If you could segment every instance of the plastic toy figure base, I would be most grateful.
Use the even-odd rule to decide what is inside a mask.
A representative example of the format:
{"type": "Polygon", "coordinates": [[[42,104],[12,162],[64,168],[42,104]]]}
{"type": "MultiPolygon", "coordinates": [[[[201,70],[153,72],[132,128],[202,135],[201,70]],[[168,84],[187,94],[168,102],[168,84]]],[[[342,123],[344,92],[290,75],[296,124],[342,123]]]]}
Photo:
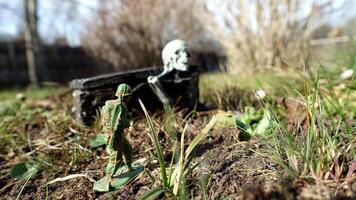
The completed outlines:
{"type": "Polygon", "coordinates": [[[105,176],[101,179],[95,182],[93,188],[94,191],[102,192],[106,192],[110,191],[110,182],[109,178],[105,176]]]}
{"type": "Polygon", "coordinates": [[[144,171],[144,167],[142,166],[134,166],[132,170],[130,171],[129,172],[127,166],[123,166],[118,169],[118,170],[116,174],[121,174],[117,176],[114,176],[111,180],[107,177],[106,176],[99,180],[94,183],[93,189],[98,192],[107,192],[122,188],[123,187],[132,181],[137,177],[144,171]],[[122,172],[127,171],[124,173],[122,172]]]}

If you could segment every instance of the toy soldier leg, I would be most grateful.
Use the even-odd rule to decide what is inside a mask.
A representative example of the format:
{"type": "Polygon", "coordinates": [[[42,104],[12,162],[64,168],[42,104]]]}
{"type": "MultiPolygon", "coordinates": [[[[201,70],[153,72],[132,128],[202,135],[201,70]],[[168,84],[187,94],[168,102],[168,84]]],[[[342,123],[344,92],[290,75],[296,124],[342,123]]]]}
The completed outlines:
{"type": "Polygon", "coordinates": [[[132,162],[132,147],[126,138],[124,136],[123,145],[123,151],[124,161],[127,166],[131,171],[132,168],[131,164],[132,162]]]}
{"type": "Polygon", "coordinates": [[[114,139],[114,145],[112,146],[107,146],[107,150],[109,154],[109,158],[108,163],[106,167],[106,176],[109,176],[110,178],[115,174],[117,170],[120,166],[122,162],[123,146],[123,142],[122,133],[117,133],[113,135],[114,139]]]}
{"type": "Polygon", "coordinates": [[[105,173],[108,178],[111,178],[113,175],[115,171],[117,159],[118,155],[117,157],[117,151],[116,151],[112,149],[108,149],[109,157],[108,162],[106,167],[106,171],[105,173]]]}

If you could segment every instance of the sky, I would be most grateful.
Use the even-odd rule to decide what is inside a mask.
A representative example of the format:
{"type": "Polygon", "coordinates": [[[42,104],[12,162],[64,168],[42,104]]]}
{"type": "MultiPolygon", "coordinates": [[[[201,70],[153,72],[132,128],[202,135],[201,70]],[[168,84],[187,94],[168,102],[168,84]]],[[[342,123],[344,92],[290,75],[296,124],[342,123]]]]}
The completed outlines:
{"type": "MultiPolygon", "coordinates": [[[[92,16],[98,8],[101,0],[38,0],[39,4],[39,33],[42,39],[43,39],[48,43],[52,43],[56,37],[64,35],[69,43],[74,46],[80,45],[81,35],[87,31],[91,31],[86,26],[87,22],[96,19],[92,16]],[[70,1],[77,1],[77,6],[73,7],[71,6],[70,1]]],[[[10,38],[15,37],[20,33],[23,26],[23,17],[22,0],[0,0],[0,36],[10,38]]],[[[333,8],[337,8],[338,11],[331,15],[325,20],[332,25],[342,25],[346,19],[352,16],[356,16],[356,0],[335,0],[333,3],[333,8]]],[[[209,5],[219,13],[219,2],[224,1],[225,0],[208,0],[210,1],[209,5]]]]}
{"type": "MultiPolygon", "coordinates": [[[[73,45],[79,45],[81,36],[86,29],[85,25],[87,21],[92,20],[93,13],[98,9],[98,2],[101,0],[74,0],[78,2],[74,8],[70,2],[71,0],[38,0],[39,3],[38,8],[38,15],[39,21],[38,30],[41,37],[45,42],[50,43],[54,41],[56,37],[65,35],[69,43],[73,45]]],[[[0,36],[12,38],[17,36],[20,33],[23,26],[23,13],[22,0],[0,0],[0,36]]]]}
{"type": "Polygon", "coordinates": [[[39,30],[42,36],[47,36],[41,38],[48,38],[49,42],[59,35],[65,35],[69,43],[74,44],[79,44],[81,35],[85,29],[85,25],[88,20],[92,20],[92,16],[96,11],[98,7],[98,0],[78,0],[79,2],[78,6],[74,7],[69,3],[65,3],[65,0],[40,0],[39,17],[41,21],[40,23],[39,30]],[[60,14],[65,12],[72,9],[73,13],[71,14],[60,14]]]}

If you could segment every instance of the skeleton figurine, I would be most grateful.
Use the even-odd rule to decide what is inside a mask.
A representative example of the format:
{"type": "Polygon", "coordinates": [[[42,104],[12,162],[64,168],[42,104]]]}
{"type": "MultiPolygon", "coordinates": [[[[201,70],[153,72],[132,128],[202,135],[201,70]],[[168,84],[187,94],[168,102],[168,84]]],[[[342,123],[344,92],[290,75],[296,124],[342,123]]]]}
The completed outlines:
{"type": "Polygon", "coordinates": [[[190,55],[188,51],[188,46],[184,41],[180,40],[174,40],[166,44],[162,52],[162,58],[164,66],[164,70],[159,75],[155,76],[148,76],[148,82],[150,86],[154,92],[163,104],[166,105],[171,103],[169,98],[164,91],[162,86],[159,80],[167,77],[174,72],[174,77],[175,81],[179,81],[179,77],[177,75],[176,71],[185,72],[189,71],[189,59],[190,55]]]}
{"type": "Polygon", "coordinates": [[[126,84],[120,84],[115,95],[119,98],[115,100],[108,100],[102,108],[101,113],[101,119],[102,131],[106,137],[105,136],[106,144],[106,149],[109,155],[109,158],[105,173],[105,177],[94,184],[94,190],[99,191],[109,191],[109,187],[114,185],[111,185],[111,181],[114,175],[118,170],[122,163],[122,156],[129,170],[133,169],[131,168],[132,157],[132,148],[128,141],[124,135],[124,129],[129,127],[129,115],[126,106],[127,101],[128,101],[131,94],[131,88],[126,84]]]}

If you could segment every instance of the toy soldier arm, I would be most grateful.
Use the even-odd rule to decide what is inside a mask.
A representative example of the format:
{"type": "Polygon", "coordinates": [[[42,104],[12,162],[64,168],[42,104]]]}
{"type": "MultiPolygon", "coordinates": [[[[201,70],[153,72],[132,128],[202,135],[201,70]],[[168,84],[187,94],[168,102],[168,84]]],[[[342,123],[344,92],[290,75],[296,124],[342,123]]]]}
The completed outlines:
{"type": "Polygon", "coordinates": [[[108,146],[113,145],[113,141],[114,137],[112,137],[113,135],[117,130],[120,126],[121,125],[122,109],[121,105],[115,105],[114,109],[110,112],[110,118],[108,120],[110,124],[108,135],[108,143],[106,144],[110,145],[108,146]]]}

